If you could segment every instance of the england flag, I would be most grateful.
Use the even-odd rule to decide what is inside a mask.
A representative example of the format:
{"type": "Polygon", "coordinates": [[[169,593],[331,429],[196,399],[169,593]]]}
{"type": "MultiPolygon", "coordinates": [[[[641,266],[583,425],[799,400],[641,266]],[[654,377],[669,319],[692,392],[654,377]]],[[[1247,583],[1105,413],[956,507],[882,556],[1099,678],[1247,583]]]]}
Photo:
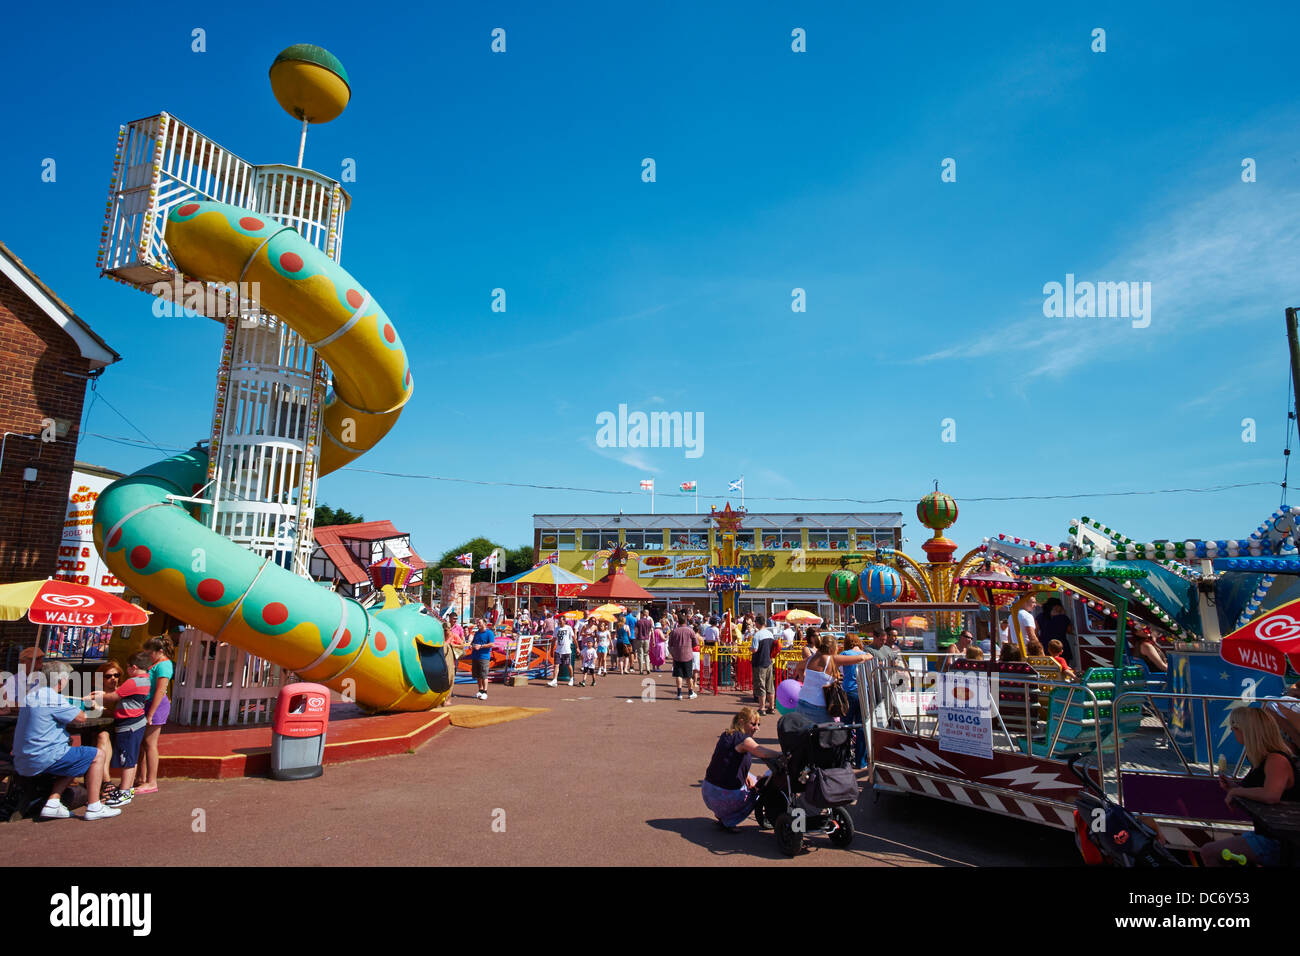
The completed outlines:
{"type": "Polygon", "coordinates": [[[643,490],[654,490],[654,479],[646,479],[640,481],[640,488],[643,490]]]}

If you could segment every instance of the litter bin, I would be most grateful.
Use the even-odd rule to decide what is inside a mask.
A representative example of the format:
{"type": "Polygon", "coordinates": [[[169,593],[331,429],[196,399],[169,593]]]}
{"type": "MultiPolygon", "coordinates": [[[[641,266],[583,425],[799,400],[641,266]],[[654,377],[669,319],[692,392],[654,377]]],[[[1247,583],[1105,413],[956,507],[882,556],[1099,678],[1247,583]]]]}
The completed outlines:
{"type": "Polygon", "coordinates": [[[323,774],[323,758],[329,715],[329,691],[324,685],[311,683],[295,683],[284,686],[279,693],[272,728],[271,763],[271,777],[278,780],[300,780],[318,777],[323,774]]]}

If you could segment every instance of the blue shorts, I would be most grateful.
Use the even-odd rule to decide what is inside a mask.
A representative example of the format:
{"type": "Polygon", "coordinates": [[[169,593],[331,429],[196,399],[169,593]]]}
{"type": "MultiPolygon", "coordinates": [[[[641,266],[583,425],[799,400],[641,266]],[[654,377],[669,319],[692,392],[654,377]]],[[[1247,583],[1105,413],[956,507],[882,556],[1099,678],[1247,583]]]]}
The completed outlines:
{"type": "Polygon", "coordinates": [[[141,747],[147,727],[141,726],[134,730],[114,729],[113,734],[113,739],[111,767],[118,768],[133,768],[137,766],[141,747]]]}
{"type": "Polygon", "coordinates": [[[1282,861],[1281,844],[1277,841],[1257,833],[1247,833],[1243,835],[1250,848],[1252,855],[1260,866],[1269,867],[1279,867],[1282,861]]]}
{"type": "Polygon", "coordinates": [[[80,747],[70,747],[60,759],[41,772],[59,777],[76,777],[84,775],[92,765],[98,755],[98,748],[82,746],[80,747]]]}

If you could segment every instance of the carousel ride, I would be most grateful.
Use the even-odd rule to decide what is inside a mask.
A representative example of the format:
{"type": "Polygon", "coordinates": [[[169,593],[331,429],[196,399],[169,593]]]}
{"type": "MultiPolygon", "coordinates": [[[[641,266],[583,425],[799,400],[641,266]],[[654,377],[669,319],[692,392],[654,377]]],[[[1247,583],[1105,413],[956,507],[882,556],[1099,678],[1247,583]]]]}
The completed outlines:
{"type": "Polygon", "coordinates": [[[855,571],[851,555],[842,559],[845,566],[826,575],[823,592],[841,608],[864,600],[879,607],[887,623],[892,612],[902,612],[905,627],[913,618],[924,619],[926,629],[935,633],[937,642],[955,640],[975,604],[1003,608],[1016,600],[1015,595],[996,589],[989,593],[987,581],[967,578],[977,571],[999,575],[1006,581],[1014,581],[1011,567],[991,558],[987,545],[976,547],[955,559],[959,546],[944,533],[957,521],[959,506],[951,496],[938,490],[937,481],[935,490],[922,497],[915,508],[918,520],[934,534],[920,546],[926,558],[920,562],[898,549],[880,548],[867,552],[865,566],[855,571]]]}

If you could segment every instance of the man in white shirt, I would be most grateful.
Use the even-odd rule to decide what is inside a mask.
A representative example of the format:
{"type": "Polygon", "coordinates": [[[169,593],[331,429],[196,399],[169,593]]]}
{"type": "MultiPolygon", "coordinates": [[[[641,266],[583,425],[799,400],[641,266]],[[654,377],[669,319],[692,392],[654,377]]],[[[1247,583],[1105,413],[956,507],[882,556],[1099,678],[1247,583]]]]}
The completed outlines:
{"type": "Polygon", "coordinates": [[[771,712],[775,706],[774,669],[772,655],[775,638],[773,632],[766,627],[764,617],[760,614],[755,621],[757,628],[751,639],[751,659],[753,690],[760,714],[771,712]]]}
{"type": "Polygon", "coordinates": [[[1035,595],[1031,593],[1027,598],[1027,602],[1018,612],[1015,616],[1015,630],[1020,641],[1027,648],[1030,642],[1038,639],[1035,614],[1033,612],[1037,603],[1035,595]]]}
{"type": "Polygon", "coordinates": [[[781,642],[783,650],[793,647],[796,637],[796,631],[787,623],[784,629],[781,633],[781,642]]]}
{"type": "Polygon", "coordinates": [[[547,685],[553,687],[558,686],[558,679],[561,663],[566,660],[569,664],[570,676],[568,680],[568,686],[574,686],[573,673],[573,662],[571,656],[574,632],[568,621],[562,619],[559,626],[555,631],[555,673],[547,685]]]}
{"type": "Polygon", "coordinates": [[[710,618],[708,622],[701,628],[701,636],[704,644],[717,644],[720,634],[719,628],[715,624],[716,618],[710,618]]]}

